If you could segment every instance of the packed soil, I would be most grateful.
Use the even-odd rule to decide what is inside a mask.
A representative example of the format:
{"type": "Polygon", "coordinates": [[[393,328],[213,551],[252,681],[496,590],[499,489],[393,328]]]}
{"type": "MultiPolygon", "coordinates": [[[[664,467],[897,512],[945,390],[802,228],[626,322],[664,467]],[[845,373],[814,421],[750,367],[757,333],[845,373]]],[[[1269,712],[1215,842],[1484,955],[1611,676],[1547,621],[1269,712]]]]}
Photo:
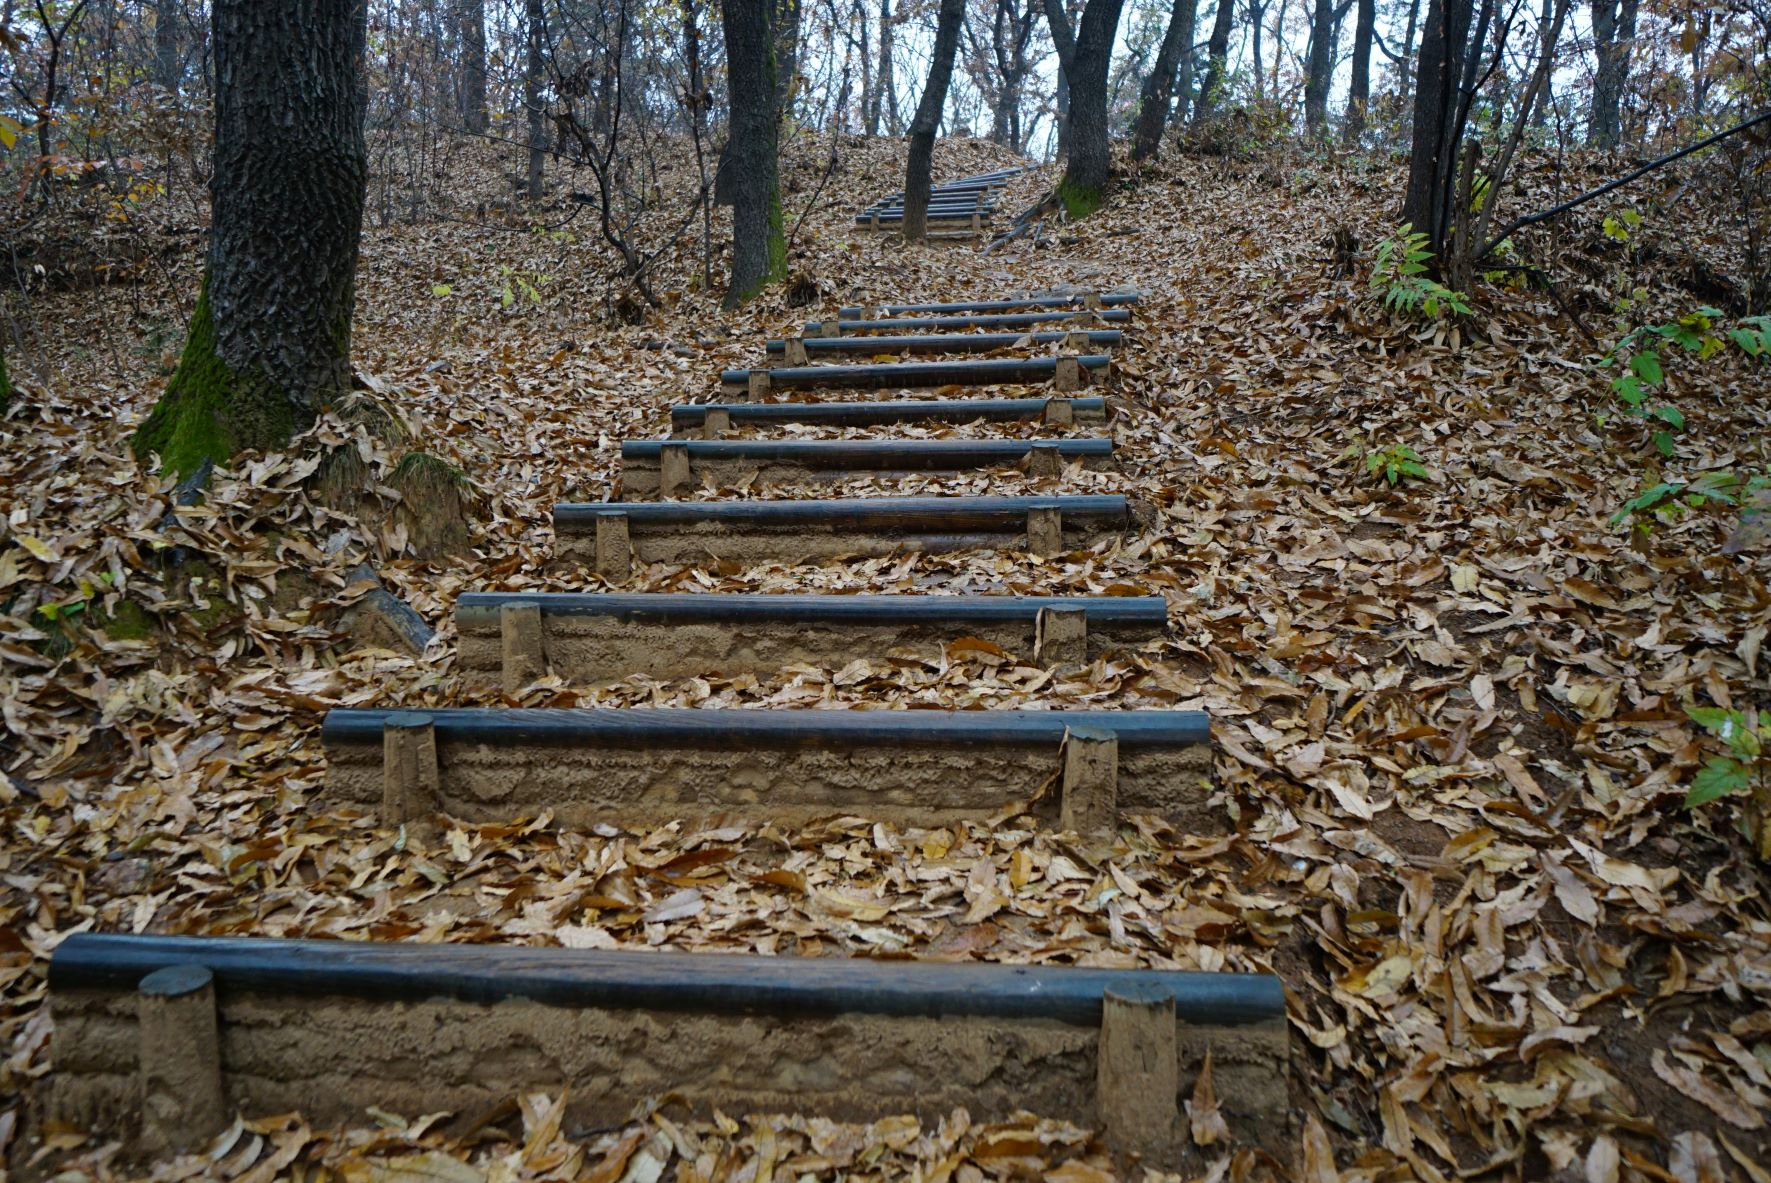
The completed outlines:
{"type": "MultiPolygon", "coordinates": [[[[420,562],[401,513],[366,523],[317,506],[301,489],[321,445],[353,438],[333,416],[283,455],[245,457],[169,523],[170,490],[125,445],[169,374],[198,285],[201,241],[189,236],[131,284],[35,295],[23,318],[32,349],[9,365],[22,393],[0,425],[0,768],[0,1099],[0,1143],[12,1164],[106,1176],[549,1178],[1110,1178],[1118,1169],[1091,1129],[1036,1113],[983,1125],[966,1112],[847,1125],[819,1112],[689,1114],[658,1096],[611,1128],[564,1121],[568,1097],[520,1094],[466,1137],[404,1095],[333,1126],[288,1113],[240,1124],[202,1161],[132,1162],[110,1138],[54,1126],[40,1145],[15,1134],[53,1074],[43,970],[59,938],[83,929],[703,949],[1279,972],[1290,993],[1292,1124],[1224,1142],[1201,1095],[1188,1133],[1208,1178],[1401,1179],[1764,1179],[1771,1162],[1771,925],[1764,871],[1741,838],[1744,798],[1682,808],[1692,777],[1720,752],[1684,708],[1766,706],[1767,562],[1762,529],[1714,500],[1643,532],[1611,519],[1646,486],[1719,468],[1765,472],[1771,371],[1738,351],[1670,356],[1667,395],[1686,419],[1670,461],[1616,408],[1593,344],[1708,302],[1688,286],[1694,252],[1712,272],[1737,269],[1724,197],[1695,188],[1662,209],[1651,192],[1618,198],[1644,214],[1635,244],[1606,236],[1602,201],[1519,238],[1529,258],[1557,261],[1558,292],[1484,282],[1460,323],[1387,310],[1369,284],[1373,245],[1393,230],[1401,161],[1230,150],[1125,170],[1102,212],[1078,224],[1054,218],[994,249],[853,233],[852,212],[901,183],[902,143],[841,141],[792,143],[784,172],[795,276],[737,313],[719,311],[690,238],[667,250],[654,279],[666,307],[638,308],[570,206],[500,209],[497,159],[414,222],[372,226],[364,237],[354,355],[365,385],[398,404],[428,447],[471,480],[476,517],[470,552],[420,562]],[[1173,627],[1165,642],[1054,672],[963,642],[913,662],[871,653],[771,672],[532,685],[521,704],[819,708],[1200,708],[1215,715],[1215,835],[1139,817],[1110,842],[1076,841],[1010,817],[936,827],[836,816],[805,824],[572,828],[546,817],[446,826],[433,838],[378,830],[365,809],[326,809],[319,722],[327,707],[516,703],[456,663],[450,607],[459,591],[601,588],[582,563],[556,564],[549,507],[611,494],[621,439],[665,436],[672,403],[717,398],[721,368],[762,363],[762,342],[847,304],[1122,285],[1144,292],[1110,383],[1119,471],[921,475],[769,495],[1126,492],[1143,508],[1134,528],[1045,562],[1011,549],[777,563],[759,555],[639,566],[623,591],[1165,594],[1173,627]],[[423,655],[358,647],[339,626],[361,556],[439,631],[423,655]],[[1399,443],[1415,449],[1426,475],[1383,484],[1365,458],[1399,443]]],[[[1521,206],[1536,209],[1613,173],[1606,161],[1527,161],[1521,206]]],[[[779,437],[1021,438],[1023,424],[779,430],[779,437]]],[[[943,141],[936,179],[1013,163],[987,144],[943,141]]],[[[1001,208],[1028,208],[1056,182],[1050,168],[1016,179],[1001,208]]],[[[642,231],[661,241],[684,207],[685,177],[642,231]]],[[[363,440],[373,472],[397,461],[363,440]]]]}

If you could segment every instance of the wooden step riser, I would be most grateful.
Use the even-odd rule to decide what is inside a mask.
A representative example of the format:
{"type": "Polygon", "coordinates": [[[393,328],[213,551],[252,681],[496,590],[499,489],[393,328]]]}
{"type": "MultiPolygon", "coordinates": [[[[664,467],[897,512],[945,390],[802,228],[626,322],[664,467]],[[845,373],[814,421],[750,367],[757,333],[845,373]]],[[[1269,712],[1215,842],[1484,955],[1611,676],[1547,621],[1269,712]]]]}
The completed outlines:
{"type": "MultiPolygon", "coordinates": [[[[947,642],[973,637],[999,647],[1025,662],[1046,665],[1087,662],[1149,642],[1162,634],[1161,625],[1085,629],[1079,641],[1038,647],[1035,623],[851,625],[810,623],[742,622],[662,624],[603,617],[540,615],[540,652],[545,670],[573,682],[601,682],[637,674],[658,678],[776,674],[792,664],[839,670],[860,656],[881,659],[896,651],[914,651],[918,660],[939,662],[947,642]]],[[[500,621],[482,616],[465,618],[458,613],[458,668],[483,675],[486,681],[505,681],[507,651],[500,621]]],[[[539,671],[517,667],[505,684],[514,689],[540,675],[539,671]]],[[[533,666],[520,648],[512,653],[512,666],[533,666]]]]}
{"type": "Polygon", "coordinates": [[[722,390],[734,401],[758,401],[771,390],[791,389],[846,388],[894,389],[956,385],[981,385],[1050,383],[1055,395],[1070,393],[1066,386],[1078,387],[1106,379],[1112,362],[1108,355],[1096,353],[1067,358],[962,358],[934,361],[915,361],[869,364],[831,364],[737,369],[721,371],[722,390]],[[752,392],[752,375],[765,386],[761,391],[752,392]],[[1075,372],[1067,380],[1060,371],[1073,368],[1075,372]]]}
{"type": "MultiPolygon", "coordinates": [[[[1000,1121],[1023,1109],[1105,1131],[1110,1145],[1172,1168],[1192,1163],[1184,1109],[1209,1052],[1215,1090],[1234,1136],[1277,1148],[1289,1125],[1286,1085],[1288,1039],[1281,995],[1268,975],[1212,975],[1211,989],[1235,989],[1245,1001],[1201,1019],[1187,997],[1194,975],[1142,972],[1111,975],[1128,984],[1100,987],[1092,1019],[1037,1014],[1042,985],[1067,975],[1097,981],[1099,971],[976,966],[994,978],[1039,975],[1021,986],[1032,1014],[1001,1008],[897,1005],[888,1010],[733,1006],[712,981],[691,1000],[661,982],[652,999],[611,1005],[606,987],[582,1003],[511,996],[501,977],[471,968],[498,958],[532,966],[594,956],[561,949],[464,950],[459,946],[406,946],[434,976],[455,975],[462,986],[415,999],[353,988],[348,965],[330,979],[283,983],[273,971],[241,975],[215,969],[212,988],[185,1003],[192,1024],[215,1030],[214,1050],[199,1054],[145,1043],[133,970],[113,984],[51,984],[53,1075],[47,1084],[46,1118],[130,1141],[141,1127],[143,1076],[173,1068],[219,1081],[217,1112],[173,1113],[191,1123],[301,1111],[317,1127],[355,1123],[369,1107],[409,1116],[448,1111],[443,1128],[459,1133],[514,1097],[538,1090],[567,1097],[567,1128],[619,1127],[644,1101],[674,1093],[695,1115],[803,1112],[857,1123],[910,1112],[931,1127],[962,1105],[975,1121],[1000,1121]]],[[[724,963],[740,996],[756,962],[798,960],[790,969],[830,981],[822,994],[855,997],[884,972],[915,980],[919,967],[830,959],[627,953],[600,957],[659,962],[651,977],[693,961],[724,963]]],[[[338,949],[315,953],[387,978],[376,947],[325,941],[338,949]]],[[[202,966],[201,940],[165,941],[168,963],[202,966]]],[[[261,941],[263,947],[322,943],[261,941]]]]}
{"type": "MultiPolygon", "coordinates": [[[[670,488],[665,488],[660,460],[650,457],[624,458],[621,465],[622,493],[626,498],[684,497],[693,495],[698,488],[773,487],[869,478],[896,479],[941,472],[977,472],[994,470],[992,465],[927,463],[912,467],[897,465],[882,468],[828,467],[783,462],[725,461],[690,458],[685,471],[674,470],[670,488]]],[[[1089,470],[1109,470],[1116,467],[1112,455],[1023,457],[1019,464],[1006,464],[998,471],[1036,471],[1033,475],[1058,476],[1076,463],[1089,470]]]]}
{"type": "Polygon", "coordinates": [[[967,423],[979,421],[993,422],[1102,423],[1106,421],[1105,399],[1097,397],[1069,399],[974,399],[970,400],[904,399],[839,402],[730,403],[672,406],[672,436],[708,438],[707,415],[725,413],[726,421],[714,433],[750,428],[763,429],[790,424],[857,427],[926,422],[967,423]]]}
{"type": "Polygon", "coordinates": [[[942,332],[979,329],[998,330],[1073,325],[1082,328],[1129,324],[1132,318],[1128,309],[1062,311],[893,318],[874,320],[838,320],[805,322],[802,333],[804,337],[833,336],[852,334],[942,332]]]}
{"type": "MultiPolygon", "coordinates": [[[[881,557],[907,551],[935,553],[981,550],[1054,554],[1088,548],[1118,532],[1104,529],[1063,525],[1057,548],[1041,547],[1024,529],[926,530],[850,530],[797,526],[775,529],[713,523],[701,523],[677,526],[629,527],[630,551],[633,563],[699,565],[728,561],[743,565],[821,561],[848,556],[881,557]]],[[[591,533],[565,532],[556,535],[556,557],[562,561],[600,567],[597,540],[591,533]]],[[[627,572],[602,571],[611,578],[624,578],[627,572]]]]}
{"type": "MultiPolygon", "coordinates": [[[[959,1106],[980,1122],[1004,1121],[1022,1109],[1088,1126],[1103,1124],[1096,1105],[1100,1031],[1056,1022],[971,1017],[878,1019],[867,1015],[790,1019],[558,1008],[516,1000],[487,1005],[451,1001],[387,1004],[345,999],[232,995],[219,1005],[223,1089],[230,1106],[258,1117],[298,1111],[318,1127],[354,1124],[371,1107],[411,1117],[448,1110],[458,1130],[502,1102],[537,1090],[570,1096],[564,1121],[571,1128],[620,1127],[644,1100],[674,1094],[697,1115],[799,1112],[859,1123],[910,1112],[932,1128],[959,1106]]],[[[56,1074],[49,1088],[51,1118],[84,1129],[127,1131],[140,1120],[136,1072],[139,1037],[133,997],[75,992],[54,998],[56,1074]]],[[[1284,1127],[1286,1035],[1282,1019],[1257,1029],[1177,1027],[1177,1114],[1210,1050],[1214,1084],[1233,1132],[1257,1144],[1284,1127]]]]}
{"type": "MultiPolygon", "coordinates": [[[[839,309],[838,316],[842,320],[873,319],[878,315],[959,314],[973,312],[1004,312],[1022,310],[1087,307],[1093,301],[1089,293],[1056,296],[1032,296],[993,300],[844,306],[839,309]],[[866,315],[870,309],[875,316],[866,315]]],[[[1134,293],[1098,293],[1098,301],[1101,307],[1114,307],[1139,303],[1139,296],[1134,293]]]]}
{"type": "MultiPolygon", "coordinates": [[[[436,785],[424,790],[425,802],[401,805],[409,821],[435,812],[470,823],[498,822],[550,813],[559,824],[580,830],[602,823],[641,828],[677,819],[696,825],[737,818],[795,825],[844,813],[904,825],[927,825],[982,819],[1021,802],[1035,815],[1050,825],[1063,824],[1065,763],[1056,746],[965,745],[905,747],[902,743],[858,743],[845,746],[710,750],[509,743],[496,745],[439,734],[436,739],[436,785]]],[[[1117,755],[1112,814],[1154,813],[1197,832],[1217,832],[1223,824],[1206,805],[1212,768],[1208,744],[1124,750],[1117,755]]],[[[327,803],[381,811],[387,790],[385,744],[327,740],[327,803]]],[[[1075,828],[1112,829],[1112,817],[1101,817],[1075,828]]]]}
{"type": "MultiPolygon", "coordinates": [[[[1122,344],[1122,331],[1115,329],[1046,329],[1021,332],[969,333],[959,332],[921,335],[835,336],[804,338],[801,342],[810,358],[835,358],[847,361],[853,358],[891,354],[896,355],[949,354],[975,352],[985,353],[1018,346],[1023,342],[1036,346],[1063,344],[1065,348],[1081,353],[1100,352],[1122,344]]],[[[785,355],[787,346],[783,339],[767,341],[764,352],[772,358],[785,355]]]]}

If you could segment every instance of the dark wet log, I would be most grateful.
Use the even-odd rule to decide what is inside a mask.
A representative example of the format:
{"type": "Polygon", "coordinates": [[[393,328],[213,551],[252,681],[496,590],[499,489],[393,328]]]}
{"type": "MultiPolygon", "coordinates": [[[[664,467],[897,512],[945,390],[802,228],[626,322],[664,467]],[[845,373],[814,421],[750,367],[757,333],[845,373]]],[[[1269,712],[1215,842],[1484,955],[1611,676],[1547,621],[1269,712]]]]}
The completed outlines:
{"type": "Polygon", "coordinates": [[[142,977],[171,966],[198,965],[210,970],[218,994],[291,995],[304,998],[346,997],[393,1003],[446,999],[483,1005],[517,998],[559,1007],[798,1015],[975,1016],[1052,1019],[1085,1027],[1100,1024],[1105,994],[1160,989],[1175,998],[1176,1019],[1185,1024],[1239,1025],[1283,1019],[1283,992],[1275,976],[979,963],[539,948],[517,946],[123,935],[76,933],[59,944],[49,966],[51,991],[112,990],[133,995],[142,977]]]}
{"type": "Polygon", "coordinates": [[[600,514],[617,513],[626,518],[633,533],[652,528],[704,524],[781,529],[808,527],[862,531],[1020,531],[1030,511],[1056,508],[1067,524],[1097,528],[1121,528],[1129,521],[1129,502],[1119,494],[1040,497],[889,497],[819,500],[786,500],[632,503],[563,503],[553,506],[553,523],[557,533],[591,533],[600,514]]]}
{"type": "Polygon", "coordinates": [[[544,617],[611,617],[627,622],[674,625],[704,623],[808,623],[871,626],[942,624],[965,626],[1036,622],[1041,609],[1081,611],[1089,628],[1133,627],[1160,630],[1166,625],[1166,601],[1161,597],[1062,597],[894,595],[800,595],[796,594],[479,592],[460,595],[454,611],[459,625],[496,624],[505,605],[535,605],[544,617]]]}
{"type": "Polygon", "coordinates": [[[890,745],[905,747],[1006,745],[1056,748],[1069,729],[1088,729],[1115,735],[1122,749],[1190,746],[1210,743],[1209,716],[1197,711],[846,710],[645,708],[459,708],[412,712],[334,709],[325,717],[321,736],[325,745],[380,745],[388,720],[420,713],[432,723],[439,743],[553,747],[589,745],[633,749],[697,748],[717,750],[890,745]]]}

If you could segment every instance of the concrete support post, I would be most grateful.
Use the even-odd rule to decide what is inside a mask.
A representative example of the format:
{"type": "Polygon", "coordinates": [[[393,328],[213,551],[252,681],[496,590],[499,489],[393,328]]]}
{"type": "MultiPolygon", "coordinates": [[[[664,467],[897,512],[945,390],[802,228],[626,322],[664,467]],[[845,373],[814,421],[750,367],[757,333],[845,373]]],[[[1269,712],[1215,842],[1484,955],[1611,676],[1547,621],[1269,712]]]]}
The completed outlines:
{"type": "Polygon", "coordinates": [[[1082,389],[1085,383],[1084,375],[1079,358],[1075,356],[1062,356],[1057,358],[1053,378],[1053,389],[1060,393],[1068,393],[1082,389]]]}
{"type": "Polygon", "coordinates": [[[222,1080],[219,1027],[212,972],[204,966],[187,964],[164,967],[144,977],[138,985],[137,1008],[140,1045],[141,1134],[145,1149],[156,1155],[196,1150],[228,1125],[228,1110],[222,1080]]]}
{"type": "Polygon", "coordinates": [[[383,746],[384,774],[381,823],[388,828],[419,823],[436,811],[440,787],[440,773],[433,718],[423,712],[398,712],[387,716],[383,726],[383,746]]]}
{"type": "Polygon", "coordinates": [[[1141,1154],[1145,1166],[1171,1169],[1180,1150],[1179,1069],[1175,998],[1159,985],[1109,987],[1104,996],[1097,1070],[1097,1115],[1111,1145],[1119,1151],[1141,1154]]]}
{"type": "Polygon", "coordinates": [[[1063,551],[1061,509],[1054,507],[1041,507],[1029,510],[1027,527],[1029,551],[1036,557],[1049,558],[1063,551]]]}
{"type": "Polygon", "coordinates": [[[598,574],[612,581],[623,581],[631,575],[632,555],[627,514],[617,511],[604,511],[596,515],[595,566],[598,574]]]}
{"type": "Polygon", "coordinates": [[[661,445],[659,460],[659,494],[663,497],[675,497],[691,487],[691,476],[688,443],[679,441],[666,441],[661,445]]]}
{"type": "Polygon", "coordinates": [[[501,645],[502,685],[506,695],[515,695],[532,682],[546,673],[545,648],[541,607],[535,603],[504,603],[499,609],[501,645]]]}
{"type": "Polygon", "coordinates": [[[1064,743],[1061,796],[1061,829],[1083,834],[1100,835],[1111,834],[1117,825],[1117,736],[1113,732],[1095,729],[1072,729],[1067,733],[1064,743]]]}
{"type": "Polygon", "coordinates": [[[1081,608],[1058,608],[1044,607],[1039,610],[1036,620],[1035,660],[1045,665],[1081,663],[1087,661],[1087,634],[1086,611],[1081,608]]]}

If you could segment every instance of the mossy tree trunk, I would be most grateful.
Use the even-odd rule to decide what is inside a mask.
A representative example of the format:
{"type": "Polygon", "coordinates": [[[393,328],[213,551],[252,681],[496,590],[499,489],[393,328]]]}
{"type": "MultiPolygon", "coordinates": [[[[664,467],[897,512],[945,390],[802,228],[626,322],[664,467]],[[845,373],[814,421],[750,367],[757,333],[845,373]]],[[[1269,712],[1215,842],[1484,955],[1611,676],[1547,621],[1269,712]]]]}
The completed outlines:
{"type": "Polygon", "coordinates": [[[1059,189],[1066,206],[1073,215],[1084,215],[1098,208],[1110,171],[1108,128],[1108,78],[1113,46],[1124,0],[1088,0],[1078,25],[1074,51],[1067,72],[1070,100],[1066,169],[1059,189]]]}
{"type": "Polygon", "coordinates": [[[749,299],[767,284],[783,278],[787,271],[785,238],[778,179],[778,123],[775,106],[776,87],[773,37],[768,0],[722,0],[722,16],[726,49],[731,112],[729,134],[721,165],[733,208],[734,235],[732,277],[724,303],[729,309],[749,299]]]}
{"type": "Polygon", "coordinates": [[[0,414],[2,414],[9,408],[12,391],[6,366],[4,351],[4,343],[0,341],[0,414]]]}
{"type": "Polygon", "coordinates": [[[912,123],[904,194],[903,233],[906,239],[925,239],[927,231],[927,213],[930,197],[933,146],[950,84],[953,65],[965,12],[965,0],[941,0],[929,76],[912,123]]]}
{"type": "Polygon", "coordinates": [[[224,461],[240,450],[280,447],[351,390],[350,348],[355,274],[365,192],[366,150],[362,126],[366,12],[361,0],[214,0],[213,9],[216,114],[211,231],[206,276],[179,368],[133,441],[138,456],[159,455],[163,468],[185,476],[207,460],[224,461]]]}

